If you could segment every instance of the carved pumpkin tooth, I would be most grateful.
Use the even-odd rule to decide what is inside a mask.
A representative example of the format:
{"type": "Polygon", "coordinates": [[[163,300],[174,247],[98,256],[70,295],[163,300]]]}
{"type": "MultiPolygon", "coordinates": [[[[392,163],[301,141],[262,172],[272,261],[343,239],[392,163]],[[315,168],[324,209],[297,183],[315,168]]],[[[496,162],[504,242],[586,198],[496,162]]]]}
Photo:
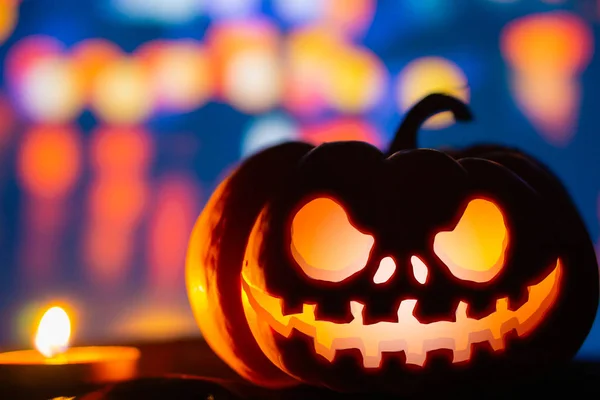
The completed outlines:
{"type": "Polygon", "coordinates": [[[402,300],[398,309],[397,315],[399,321],[406,321],[414,319],[413,313],[417,303],[417,300],[413,299],[402,300]]]}
{"type": "Polygon", "coordinates": [[[418,351],[416,352],[408,352],[406,356],[406,364],[411,365],[422,367],[424,366],[426,358],[426,354],[423,352],[418,351]]]}
{"type": "Polygon", "coordinates": [[[456,317],[455,319],[458,323],[462,323],[463,321],[467,319],[467,311],[468,305],[465,301],[460,301],[458,305],[455,313],[456,317]]]}
{"type": "Polygon", "coordinates": [[[365,306],[361,303],[356,301],[351,301],[350,304],[351,313],[355,321],[360,322],[362,325],[363,317],[363,311],[365,306]]]}
{"type": "Polygon", "coordinates": [[[372,338],[370,337],[363,340],[364,351],[363,356],[363,364],[365,368],[378,368],[380,365],[382,360],[381,357],[381,353],[379,348],[379,344],[376,338],[372,338]]]}
{"type": "Polygon", "coordinates": [[[454,338],[454,362],[457,363],[467,361],[470,359],[471,351],[470,340],[468,334],[461,334],[457,336],[459,337],[454,338]]]}

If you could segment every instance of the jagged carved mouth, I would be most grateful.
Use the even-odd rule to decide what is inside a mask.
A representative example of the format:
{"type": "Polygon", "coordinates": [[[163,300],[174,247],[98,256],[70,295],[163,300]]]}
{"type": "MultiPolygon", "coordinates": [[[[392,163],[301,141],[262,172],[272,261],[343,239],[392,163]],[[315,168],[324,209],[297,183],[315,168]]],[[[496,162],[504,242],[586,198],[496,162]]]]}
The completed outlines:
{"type": "Polygon", "coordinates": [[[282,315],[282,299],[272,296],[253,286],[243,277],[243,289],[254,311],[276,331],[285,337],[290,337],[293,328],[312,338],[316,352],[332,363],[338,350],[357,349],[362,353],[363,368],[378,368],[382,360],[382,352],[404,352],[407,364],[424,367],[427,352],[442,349],[450,349],[453,353],[453,363],[465,362],[471,359],[471,344],[488,341],[494,351],[500,351],[505,349],[504,335],[515,329],[518,336],[523,337],[529,334],[542,321],[558,297],[562,273],[562,262],[558,259],[553,270],[540,282],[528,287],[528,300],[516,310],[508,310],[508,297],[497,299],[495,311],[480,319],[467,318],[467,302],[461,301],[456,309],[456,321],[438,321],[425,324],[418,321],[412,314],[418,300],[412,299],[403,300],[398,308],[398,322],[380,322],[364,326],[362,312],[365,305],[351,300],[352,322],[339,324],[329,321],[315,319],[315,304],[304,304],[302,313],[282,315]]]}

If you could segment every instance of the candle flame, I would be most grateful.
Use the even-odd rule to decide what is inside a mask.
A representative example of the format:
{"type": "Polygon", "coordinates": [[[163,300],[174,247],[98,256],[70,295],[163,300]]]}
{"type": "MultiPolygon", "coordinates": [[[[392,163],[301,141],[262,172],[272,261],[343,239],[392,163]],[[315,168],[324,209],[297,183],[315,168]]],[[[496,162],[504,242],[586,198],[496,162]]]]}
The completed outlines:
{"type": "Polygon", "coordinates": [[[65,310],[59,307],[53,307],[47,310],[40,321],[35,339],[35,346],[40,353],[46,357],[50,358],[67,351],[71,330],[71,326],[69,318],[65,310]]]}

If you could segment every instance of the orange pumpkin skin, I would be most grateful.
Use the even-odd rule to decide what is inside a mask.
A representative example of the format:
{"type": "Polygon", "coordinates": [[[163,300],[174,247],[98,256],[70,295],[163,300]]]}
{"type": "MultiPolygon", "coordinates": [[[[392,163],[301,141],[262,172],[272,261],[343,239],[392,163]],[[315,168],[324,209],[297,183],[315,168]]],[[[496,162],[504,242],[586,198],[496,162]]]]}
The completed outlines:
{"type": "MultiPolygon", "coordinates": [[[[415,150],[414,138],[398,135],[387,155],[363,143],[334,143],[317,147],[296,143],[271,148],[247,160],[216,191],[194,228],[187,264],[188,293],[197,319],[206,340],[221,358],[248,380],[263,386],[282,387],[298,381],[345,391],[380,390],[407,393],[437,386],[442,392],[454,384],[484,382],[531,373],[537,369],[567,361],[576,353],[590,329],[598,306],[599,288],[597,264],[592,242],[572,200],[557,178],[536,160],[516,150],[498,146],[476,146],[462,151],[415,150]],[[489,296],[502,301],[494,304],[503,315],[521,309],[517,306],[502,307],[517,293],[540,287],[544,293],[539,305],[512,316],[529,318],[535,313],[535,323],[521,323],[522,332],[501,333],[507,341],[477,338],[478,331],[467,331],[476,337],[466,345],[475,351],[463,353],[448,349],[448,342],[441,342],[427,350],[427,358],[415,359],[413,350],[410,364],[397,355],[384,359],[381,349],[376,360],[365,361],[364,337],[356,336],[366,326],[386,321],[395,300],[422,302],[412,315],[420,320],[412,325],[415,331],[396,331],[394,341],[432,333],[423,326],[443,322],[448,310],[453,310],[459,301],[475,308],[489,303],[489,296]],[[412,240],[446,224],[449,231],[465,211],[465,203],[482,189],[484,194],[477,204],[496,205],[500,216],[508,221],[508,234],[520,242],[517,251],[509,244],[504,255],[510,260],[496,278],[483,277],[467,283],[458,281],[469,274],[450,272],[441,255],[412,240]],[[305,200],[337,197],[347,218],[360,222],[354,228],[371,234],[378,249],[370,251],[367,265],[353,270],[344,278],[322,281],[304,256],[300,245],[293,244],[294,216],[300,215],[305,200]],[[358,324],[332,328],[339,334],[316,344],[319,331],[317,320],[327,326],[349,324],[348,315],[336,306],[353,302],[365,308],[351,311],[358,324]],[[409,270],[406,250],[412,251],[428,264],[428,273],[421,275],[409,270]],[[388,255],[396,257],[395,273],[378,275],[388,255]],[[384,185],[369,184],[385,173],[384,185]],[[332,345],[331,339],[345,339],[344,346],[332,345]],[[553,259],[553,264],[528,261],[553,259]],[[310,173],[299,172],[312,162],[310,173]],[[378,191],[379,187],[393,186],[397,189],[378,191]],[[396,184],[401,174],[406,181],[401,185],[396,184]],[[410,178],[404,171],[419,171],[410,178]],[[533,248],[523,247],[532,238],[533,248]],[[315,320],[303,319],[306,311],[315,320]],[[410,223],[393,225],[398,219],[410,223]]],[[[409,113],[399,132],[415,129],[433,104],[434,112],[450,109],[457,119],[467,119],[463,106],[441,107],[435,102],[448,102],[447,96],[436,95],[414,108],[423,112],[409,113]]],[[[496,311],[485,310],[470,311],[470,327],[496,311]]],[[[347,246],[347,253],[362,246],[358,240],[347,246]]],[[[386,336],[384,330],[373,330],[376,335],[386,336]]],[[[444,335],[454,328],[440,328],[444,335]]]]}
{"type": "Polygon", "coordinates": [[[313,146],[303,143],[288,143],[264,151],[248,159],[244,165],[236,170],[218,186],[196,222],[190,238],[186,260],[186,280],[187,290],[192,309],[203,336],[213,351],[241,376],[255,384],[266,387],[279,388],[296,384],[297,380],[287,375],[271,363],[259,348],[248,326],[242,306],[240,276],[247,237],[264,204],[286,177],[290,170],[313,146]]]}

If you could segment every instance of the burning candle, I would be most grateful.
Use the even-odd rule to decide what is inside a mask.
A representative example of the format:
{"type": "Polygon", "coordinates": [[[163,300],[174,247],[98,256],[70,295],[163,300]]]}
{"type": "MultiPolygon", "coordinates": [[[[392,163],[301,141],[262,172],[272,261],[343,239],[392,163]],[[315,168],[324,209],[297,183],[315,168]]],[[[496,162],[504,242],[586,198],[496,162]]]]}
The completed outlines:
{"type": "Polygon", "coordinates": [[[68,315],[61,307],[52,307],[46,311],[39,324],[34,342],[36,350],[25,350],[0,353],[0,384],[22,387],[38,386],[68,388],[95,385],[125,380],[136,376],[137,370],[137,364],[140,354],[138,349],[131,347],[98,346],[90,347],[68,347],[71,331],[71,323],[68,315]]]}

